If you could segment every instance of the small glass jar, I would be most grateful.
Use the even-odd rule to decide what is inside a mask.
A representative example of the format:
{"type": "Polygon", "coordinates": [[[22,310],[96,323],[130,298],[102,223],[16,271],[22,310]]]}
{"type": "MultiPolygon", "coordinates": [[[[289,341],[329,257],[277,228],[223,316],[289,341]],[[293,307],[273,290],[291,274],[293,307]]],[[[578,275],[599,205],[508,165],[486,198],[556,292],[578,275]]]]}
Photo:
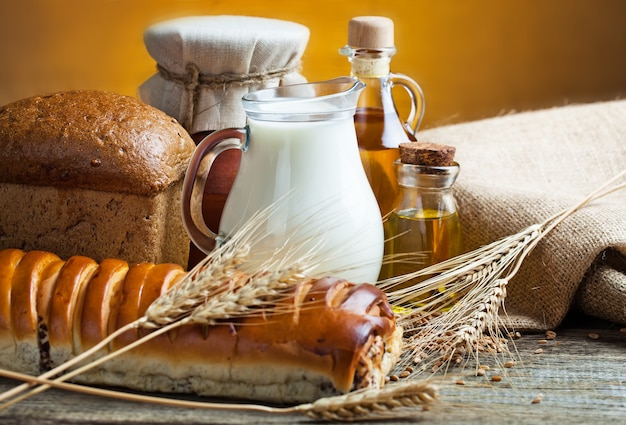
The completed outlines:
{"type": "MultiPolygon", "coordinates": [[[[453,192],[453,187],[460,169],[459,163],[454,162],[448,166],[435,166],[407,164],[397,159],[394,164],[400,190],[397,202],[392,212],[384,224],[385,234],[385,258],[393,260],[384,264],[380,274],[381,279],[404,275],[453,257],[462,253],[462,242],[461,225],[453,192]]],[[[425,278],[425,277],[408,281],[392,289],[398,289],[410,286],[425,278]]]]}

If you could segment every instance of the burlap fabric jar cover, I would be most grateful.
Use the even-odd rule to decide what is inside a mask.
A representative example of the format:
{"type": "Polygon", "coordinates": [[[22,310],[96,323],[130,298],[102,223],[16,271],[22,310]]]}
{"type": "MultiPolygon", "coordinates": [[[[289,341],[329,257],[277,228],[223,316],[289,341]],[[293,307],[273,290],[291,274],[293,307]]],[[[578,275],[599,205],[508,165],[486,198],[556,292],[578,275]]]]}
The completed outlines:
{"type": "Polygon", "coordinates": [[[158,72],[138,87],[141,100],[176,118],[191,134],[245,125],[245,115],[240,100],[246,93],[263,88],[295,83],[305,82],[305,78],[300,74],[301,60],[309,38],[309,28],[297,23],[274,19],[255,17],[219,15],[215,16],[193,16],[170,20],[152,25],[144,33],[144,43],[149,54],[156,60],[158,72]]]}
{"type": "MultiPolygon", "coordinates": [[[[423,131],[419,135],[420,141],[435,141],[457,147],[457,160],[462,166],[455,193],[459,204],[467,251],[519,231],[529,225],[542,222],[553,214],[574,206],[597,188],[626,169],[626,100],[617,100],[512,114],[473,122],[444,126],[423,131]]],[[[505,305],[507,314],[506,323],[509,328],[540,330],[555,328],[573,310],[626,325],[626,188],[595,202],[572,215],[557,227],[538,244],[509,285],[505,305]]]]}

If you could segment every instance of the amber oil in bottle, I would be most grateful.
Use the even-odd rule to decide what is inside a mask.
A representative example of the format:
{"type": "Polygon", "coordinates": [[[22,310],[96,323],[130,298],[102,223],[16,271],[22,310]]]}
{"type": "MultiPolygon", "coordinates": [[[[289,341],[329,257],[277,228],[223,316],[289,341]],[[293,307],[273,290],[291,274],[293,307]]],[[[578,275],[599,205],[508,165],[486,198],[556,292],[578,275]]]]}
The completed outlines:
{"type": "Polygon", "coordinates": [[[367,84],[360,96],[355,115],[355,127],[362,163],[373,191],[376,197],[383,217],[390,213],[399,190],[393,164],[399,158],[398,145],[403,142],[416,141],[415,134],[423,118],[424,102],[422,90],[416,82],[407,76],[390,72],[390,61],[396,50],[394,44],[394,25],[391,19],[378,16],[364,16],[351,19],[348,26],[348,44],[338,51],[351,62],[351,75],[367,84]],[[392,88],[397,86],[405,89],[411,100],[411,108],[406,122],[399,118],[392,94],[392,88]]]}
{"type": "MultiPolygon", "coordinates": [[[[452,189],[459,172],[459,164],[453,161],[454,148],[430,143],[413,142],[400,145],[400,159],[394,163],[400,190],[396,205],[384,224],[385,234],[385,258],[398,257],[395,260],[384,264],[380,275],[382,279],[404,275],[453,257],[462,253],[461,225],[452,189]]],[[[411,286],[429,276],[423,276],[403,283],[392,289],[399,289],[411,286]]],[[[419,303],[430,295],[425,295],[411,299],[411,303],[419,303]]]]}

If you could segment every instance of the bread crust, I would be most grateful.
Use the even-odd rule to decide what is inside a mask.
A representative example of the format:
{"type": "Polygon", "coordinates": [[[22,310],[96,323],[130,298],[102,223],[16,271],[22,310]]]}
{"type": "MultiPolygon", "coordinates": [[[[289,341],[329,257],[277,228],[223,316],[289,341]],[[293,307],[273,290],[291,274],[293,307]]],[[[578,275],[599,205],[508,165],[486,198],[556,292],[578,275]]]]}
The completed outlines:
{"type": "Polygon", "coordinates": [[[129,269],[129,264],[125,261],[117,259],[106,259],[101,262],[98,270],[89,283],[89,289],[86,293],[83,302],[82,316],[80,322],[80,333],[82,348],[83,352],[94,346],[106,337],[109,332],[109,318],[116,305],[118,305],[119,294],[129,269]]]}
{"type": "Polygon", "coordinates": [[[41,251],[30,251],[25,254],[17,265],[13,276],[11,292],[11,328],[15,344],[14,353],[5,353],[10,357],[14,356],[13,361],[16,366],[29,373],[37,373],[40,369],[39,330],[39,321],[38,312],[43,309],[36,307],[39,291],[47,291],[50,284],[48,266],[59,261],[59,257],[52,253],[41,251]],[[16,282],[21,283],[16,286],[16,282]]]}
{"type": "MultiPolygon", "coordinates": [[[[11,293],[13,278],[16,269],[25,252],[17,249],[0,250],[0,349],[3,353],[14,347],[11,318],[11,293]]],[[[7,367],[10,363],[4,356],[0,356],[0,367],[7,367]]]]}
{"type": "Polygon", "coordinates": [[[48,315],[40,319],[48,331],[48,340],[50,347],[50,364],[43,367],[52,367],[61,363],[75,352],[73,334],[76,317],[80,318],[86,286],[98,267],[97,263],[92,259],[81,256],[76,256],[68,259],[60,270],[54,286],[53,295],[50,301],[48,315]]]}
{"type": "Polygon", "coordinates": [[[31,97],[17,101],[0,108],[0,182],[61,187],[69,187],[145,195],[159,193],[183,177],[195,145],[190,136],[175,119],[135,98],[103,91],[89,90],[78,90],[31,97]]]}

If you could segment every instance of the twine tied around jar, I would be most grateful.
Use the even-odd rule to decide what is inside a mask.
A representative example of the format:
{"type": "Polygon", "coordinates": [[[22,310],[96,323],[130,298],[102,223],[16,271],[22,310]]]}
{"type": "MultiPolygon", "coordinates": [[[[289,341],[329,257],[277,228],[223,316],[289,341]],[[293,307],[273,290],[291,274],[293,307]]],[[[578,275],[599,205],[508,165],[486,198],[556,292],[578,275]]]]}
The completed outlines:
{"type": "Polygon", "coordinates": [[[213,74],[202,74],[198,66],[195,63],[191,62],[185,66],[186,73],[175,73],[170,71],[160,64],[157,64],[158,73],[166,80],[175,82],[183,85],[187,94],[187,101],[183,108],[186,111],[181,120],[181,125],[188,130],[192,128],[196,109],[198,105],[199,91],[202,88],[207,88],[212,90],[220,88],[226,93],[228,86],[247,86],[264,85],[268,80],[279,79],[289,74],[300,71],[301,63],[266,72],[262,72],[242,74],[231,73],[213,74]]]}

